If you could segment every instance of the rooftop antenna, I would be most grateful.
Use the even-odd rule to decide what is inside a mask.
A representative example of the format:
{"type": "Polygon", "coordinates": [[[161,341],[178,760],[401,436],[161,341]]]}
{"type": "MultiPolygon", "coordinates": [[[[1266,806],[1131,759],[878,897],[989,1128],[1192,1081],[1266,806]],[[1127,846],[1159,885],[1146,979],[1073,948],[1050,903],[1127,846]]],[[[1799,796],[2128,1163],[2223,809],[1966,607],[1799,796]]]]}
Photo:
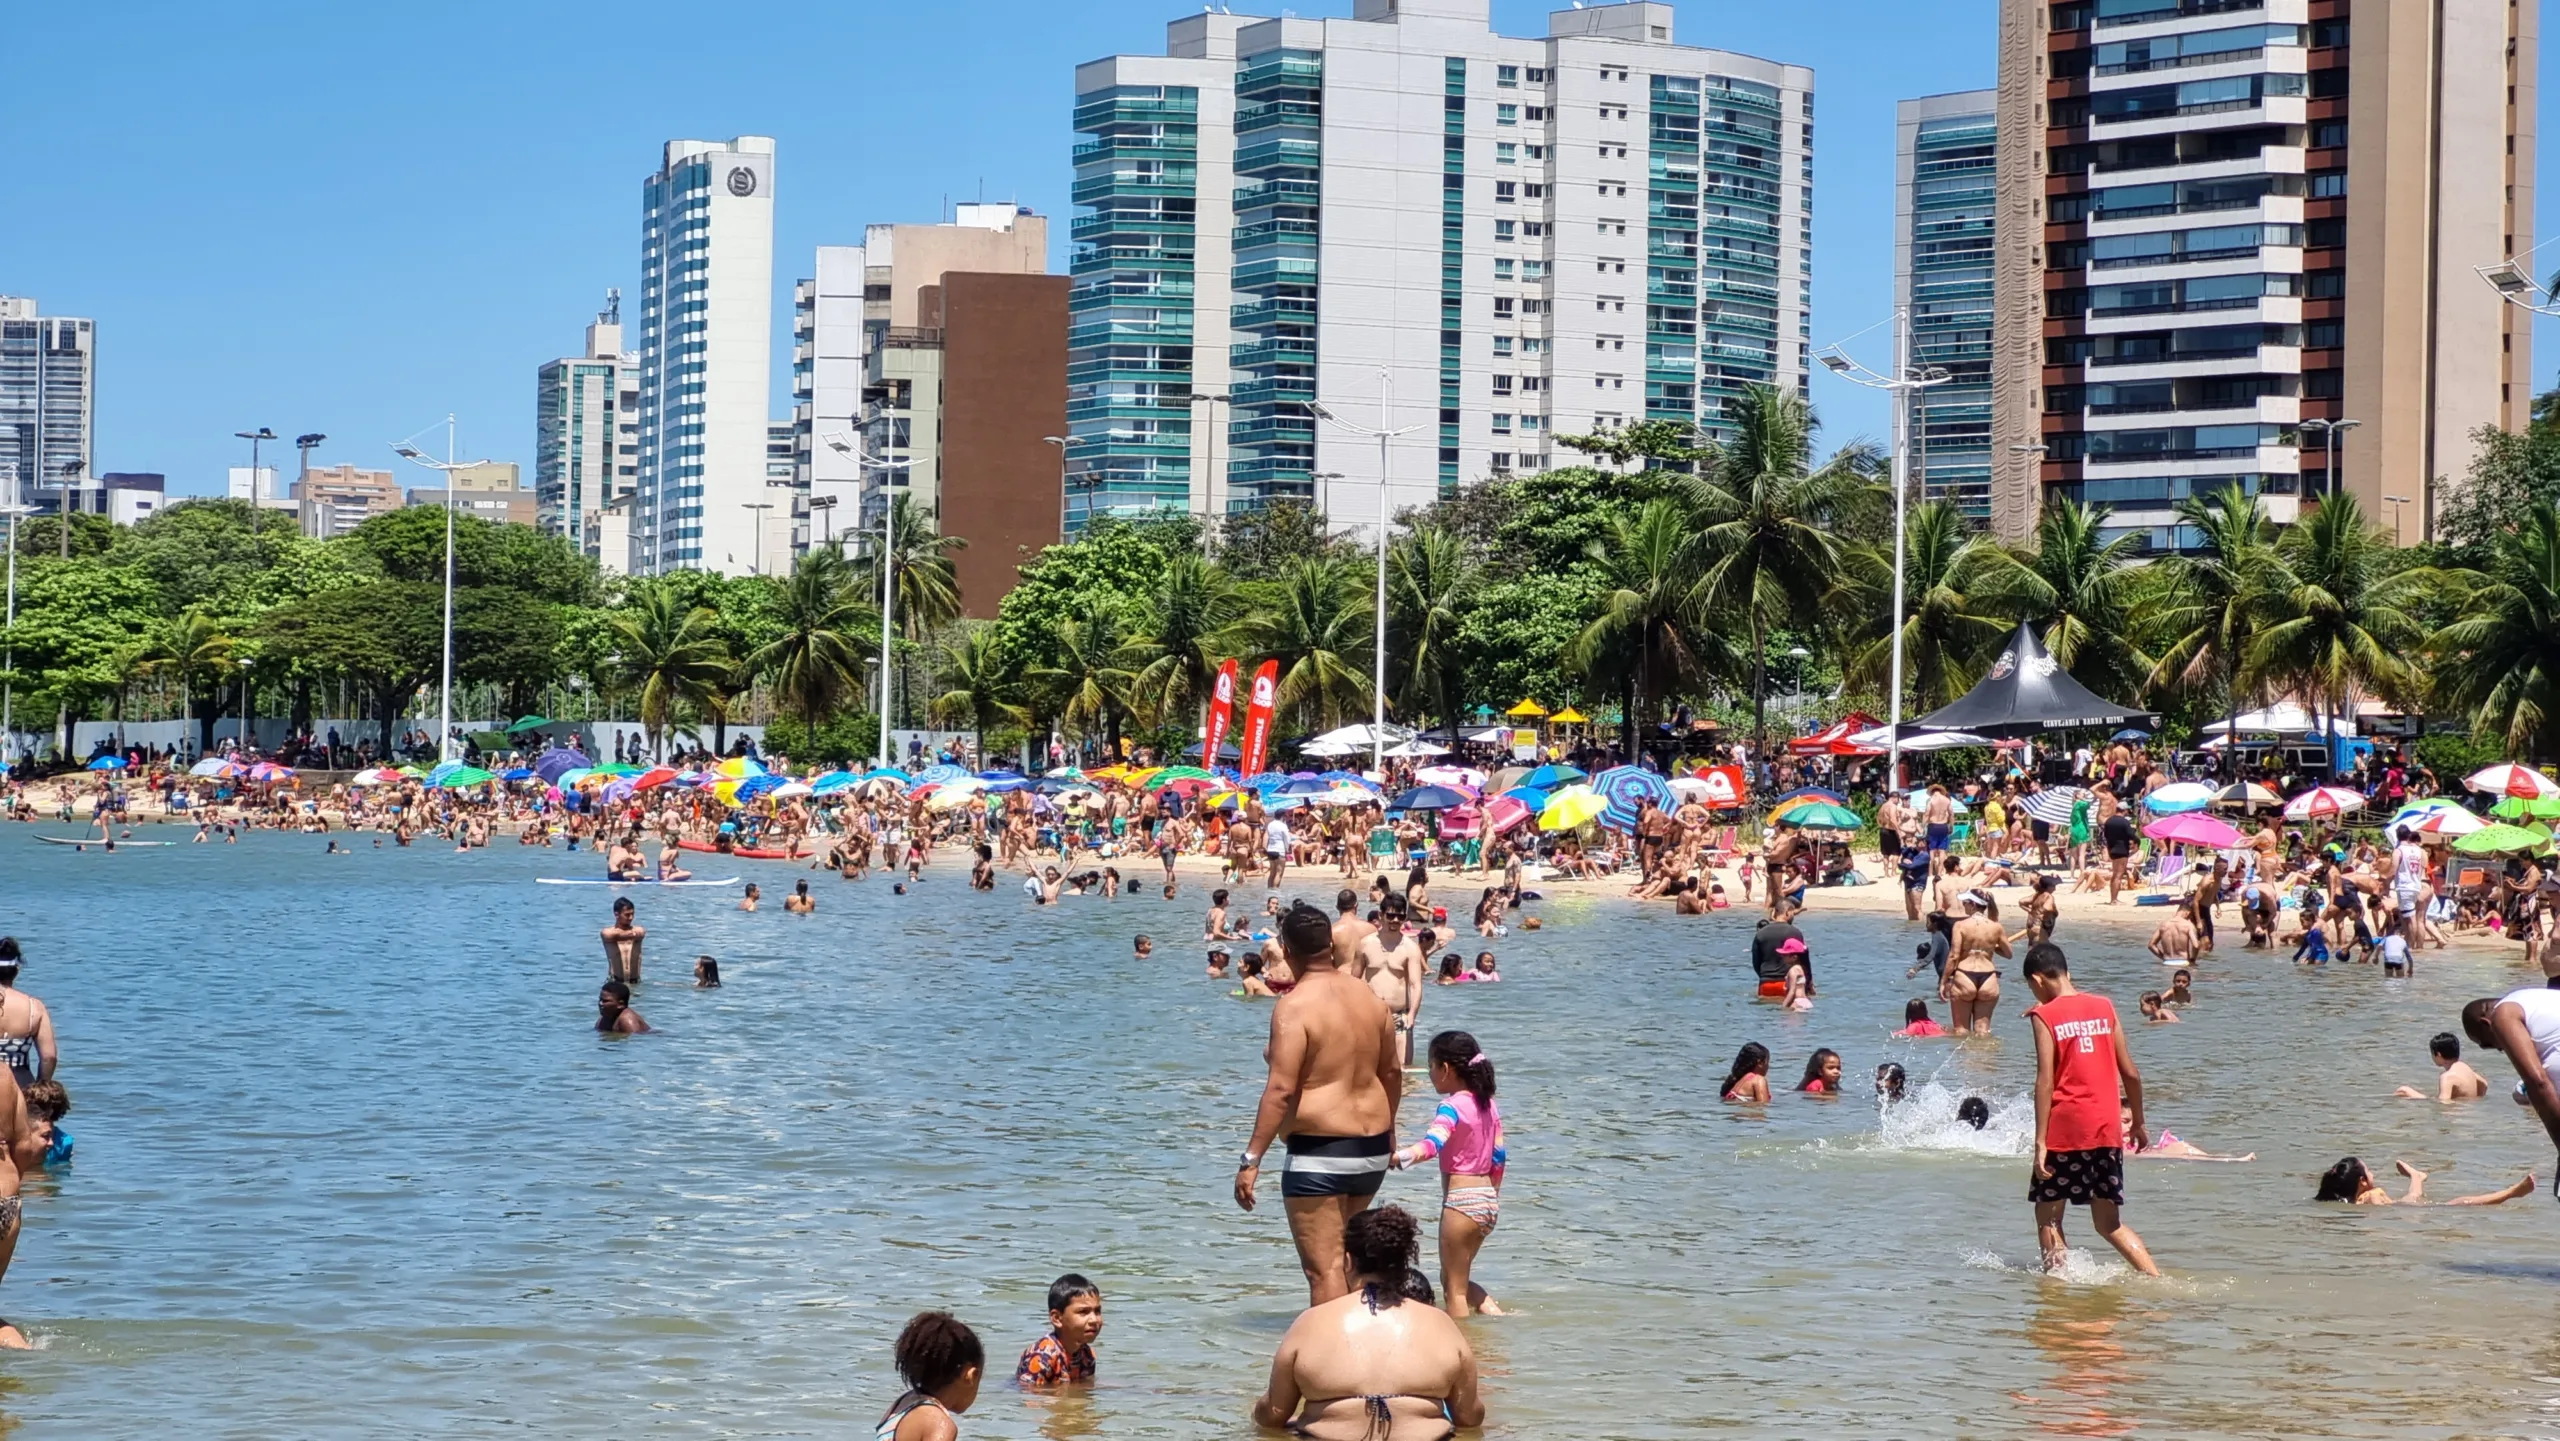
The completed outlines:
{"type": "Polygon", "coordinates": [[[618,325],[620,294],[618,287],[608,288],[606,310],[600,318],[600,323],[618,325]]]}

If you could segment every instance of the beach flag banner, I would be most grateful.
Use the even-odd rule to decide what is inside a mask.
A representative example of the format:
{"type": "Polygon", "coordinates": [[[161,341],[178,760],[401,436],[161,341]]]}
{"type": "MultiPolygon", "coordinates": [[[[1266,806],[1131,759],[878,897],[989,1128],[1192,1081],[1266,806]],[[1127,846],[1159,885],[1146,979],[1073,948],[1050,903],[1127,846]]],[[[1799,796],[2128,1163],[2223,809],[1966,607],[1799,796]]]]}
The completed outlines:
{"type": "Polygon", "coordinates": [[[1706,788],[1701,797],[1702,803],[1711,808],[1734,808],[1743,804],[1745,789],[1743,768],[1733,765],[1715,765],[1701,768],[1696,775],[1706,788]]]}
{"type": "Polygon", "coordinates": [[[1234,697],[1239,668],[1237,660],[1230,658],[1222,663],[1216,676],[1204,734],[1201,765],[1205,769],[1216,770],[1222,745],[1232,722],[1234,697]]]}
{"type": "Polygon", "coordinates": [[[1242,743],[1241,774],[1251,776],[1261,772],[1266,759],[1273,719],[1278,664],[1276,659],[1263,661],[1253,674],[1250,697],[1242,743]]]}

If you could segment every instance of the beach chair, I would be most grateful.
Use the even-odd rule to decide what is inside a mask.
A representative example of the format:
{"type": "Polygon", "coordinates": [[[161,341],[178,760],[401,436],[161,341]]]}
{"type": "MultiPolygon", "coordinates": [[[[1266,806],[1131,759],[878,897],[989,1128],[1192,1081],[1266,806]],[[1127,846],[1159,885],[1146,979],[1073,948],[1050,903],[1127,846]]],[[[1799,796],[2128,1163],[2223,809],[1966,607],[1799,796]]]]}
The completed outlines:
{"type": "Polygon", "coordinates": [[[2183,899],[2183,880],[2188,864],[2188,856],[2181,852],[2161,855],[2154,871],[2136,898],[2136,905],[2154,906],[2173,905],[2183,899]]]}

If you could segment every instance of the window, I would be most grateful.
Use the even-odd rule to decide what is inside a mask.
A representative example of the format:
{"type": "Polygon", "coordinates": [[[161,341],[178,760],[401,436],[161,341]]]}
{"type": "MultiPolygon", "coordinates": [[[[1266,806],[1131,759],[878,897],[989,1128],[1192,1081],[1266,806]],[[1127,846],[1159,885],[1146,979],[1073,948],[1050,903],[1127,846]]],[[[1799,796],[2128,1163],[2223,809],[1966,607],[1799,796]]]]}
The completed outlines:
{"type": "Polygon", "coordinates": [[[1548,71],[1542,67],[1528,67],[1525,72],[1525,81],[1532,84],[1544,84],[1548,78],[1548,71]]]}
{"type": "Polygon", "coordinates": [[[1539,221],[1524,221],[1522,225],[1522,234],[1528,238],[1539,238],[1545,236],[1547,232],[1547,226],[1545,222],[1539,221]]]}
{"type": "Polygon", "coordinates": [[[1520,432],[1527,433],[1539,431],[1543,424],[1543,417],[1537,414],[1529,413],[1522,413],[1518,418],[1520,432]]]}
{"type": "Polygon", "coordinates": [[[1517,183],[1510,181],[1497,181],[1494,186],[1496,203],[1516,203],[1517,195],[1517,183]]]}
{"type": "Polygon", "coordinates": [[[2332,148],[2345,146],[2348,142],[2348,124],[2343,121],[2321,121],[2311,126],[2311,145],[2316,148],[2332,148]]]}
{"type": "Polygon", "coordinates": [[[1493,342],[1493,354],[1497,357],[1506,357],[1513,354],[1514,340],[1510,337],[1494,337],[1493,342]]]}
{"type": "Polygon", "coordinates": [[[1547,118],[1547,107],[1533,105],[1525,108],[1525,119],[1530,123],[1543,123],[1547,118]]]}
{"type": "Polygon", "coordinates": [[[1494,259],[1494,278],[1498,281],[1507,281],[1514,278],[1515,261],[1507,256],[1494,259]]]}
{"type": "Polygon", "coordinates": [[[1491,429],[1494,434],[1507,435],[1513,433],[1513,415],[1506,413],[1492,413],[1491,418],[1491,429]]]}
{"type": "Polygon", "coordinates": [[[1526,158],[1532,161],[1543,161],[1546,157],[1547,148],[1540,144],[1529,144],[1524,147],[1526,158]]]}
{"type": "Polygon", "coordinates": [[[1495,297],[1493,302],[1495,318],[1508,318],[1513,315],[1515,303],[1512,297],[1495,297]]]}
{"type": "Polygon", "coordinates": [[[1520,310],[1521,315],[1536,315],[1548,313],[1549,303],[1545,299],[1525,298],[1521,301],[1520,310]]]}
{"type": "Polygon", "coordinates": [[[1505,103],[1495,105],[1496,125],[1516,125],[1518,120],[1518,105],[1505,103]]]}
{"type": "Polygon", "coordinates": [[[2343,345],[2343,322],[2333,320],[2308,322],[2304,328],[2304,345],[2309,348],[2335,348],[2343,345]]]}
{"type": "Polygon", "coordinates": [[[1497,164],[1506,165],[1516,164],[1517,146],[1510,142],[1497,142],[1495,146],[1495,159],[1497,164]]]}
{"type": "Polygon", "coordinates": [[[1513,241],[1516,237],[1516,221],[1509,219],[1499,219],[1494,222],[1494,230],[1496,241],[1513,241]]]}
{"type": "Polygon", "coordinates": [[[1544,198],[1546,191],[1546,186],[1542,183],[1526,183],[1523,187],[1524,198],[1534,200],[1544,198]]]}
{"type": "Polygon", "coordinates": [[[1545,389],[1545,377],[1533,375],[1520,376],[1520,388],[1522,392],[1537,392],[1545,389]]]}
{"type": "Polygon", "coordinates": [[[1526,281],[1537,281],[1545,279],[1548,274],[1548,262],[1541,260],[1524,260],[1521,265],[1521,278],[1526,281]]]}
{"type": "Polygon", "coordinates": [[[1623,337],[1613,336],[1600,336],[1595,339],[1595,349],[1602,351],[1624,351],[1626,342],[1623,337]]]}
{"type": "Polygon", "coordinates": [[[2331,198],[2347,195],[2347,172],[2341,169],[2313,173],[2309,178],[2309,195],[2314,198],[2331,198]]]}
{"type": "Polygon", "coordinates": [[[2322,299],[2342,298],[2344,274],[2343,270],[2329,269],[2309,272],[2304,277],[2304,295],[2309,298],[2322,299]]]}
{"type": "Polygon", "coordinates": [[[1496,86],[1507,88],[1516,87],[1519,82],[1520,67],[1513,65],[1497,65],[1496,70],[1496,86]]]}
{"type": "Polygon", "coordinates": [[[1521,349],[1524,354],[1534,355],[1544,353],[1547,343],[1543,338],[1529,337],[1521,340],[1521,349]]]}

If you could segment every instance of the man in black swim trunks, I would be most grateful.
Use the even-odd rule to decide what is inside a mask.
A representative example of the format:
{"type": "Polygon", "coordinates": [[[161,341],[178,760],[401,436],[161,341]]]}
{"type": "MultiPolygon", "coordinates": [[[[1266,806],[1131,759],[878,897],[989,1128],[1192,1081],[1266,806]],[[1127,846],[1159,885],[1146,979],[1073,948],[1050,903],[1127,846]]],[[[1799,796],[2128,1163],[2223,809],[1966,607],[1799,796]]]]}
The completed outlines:
{"type": "Polygon", "coordinates": [[[1281,918],[1278,937],[1297,980],[1274,1006],[1265,1058],[1269,1069],[1247,1148],[1240,1158],[1233,1192],[1239,1207],[1250,1212],[1265,1151],[1275,1139],[1285,1140],[1288,1158],[1281,1185],[1290,1228],[1308,1284],[1311,1306],[1348,1294],[1354,1283],[1343,1244],[1344,1228],[1377,1194],[1389,1168],[1402,1083],[1401,1048],[1389,1010],[1366,983],[1342,969],[1335,955],[1331,925],[1323,913],[1301,903],[1281,918]]]}

